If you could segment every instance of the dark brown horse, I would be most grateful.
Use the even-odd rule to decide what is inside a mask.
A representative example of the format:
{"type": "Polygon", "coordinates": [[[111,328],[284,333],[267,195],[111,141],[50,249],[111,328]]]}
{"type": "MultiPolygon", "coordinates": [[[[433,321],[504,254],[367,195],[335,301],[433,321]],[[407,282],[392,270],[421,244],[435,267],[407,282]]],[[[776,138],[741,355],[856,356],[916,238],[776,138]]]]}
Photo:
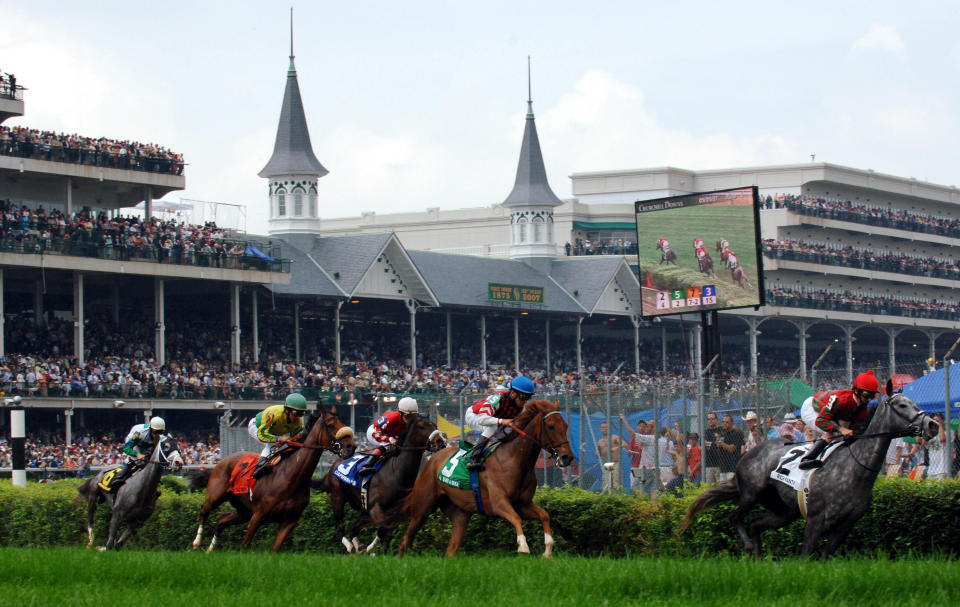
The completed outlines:
{"type": "Polygon", "coordinates": [[[200,520],[196,537],[192,544],[194,550],[201,545],[204,525],[210,513],[228,500],[236,509],[219,517],[207,552],[213,550],[224,527],[249,522],[241,547],[247,547],[262,523],[279,522],[279,529],[272,550],[278,550],[288,535],[297,525],[310,497],[310,481],[324,448],[348,458],[355,450],[353,430],[341,422],[334,409],[327,410],[320,405],[318,417],[312,418],[301,448],[274,467],[271,473],[258,480],[251,494],[235,495],[230,489],[230,479],[236,463],[251,453],[241,452],[232,454],[218,463],[212,471],[194,478],[193,485],[198,486],[206,480],[206,498],[200,512],[200,520]]]}
{"type": "Polygon", "coordinates": [[[714,263],[711,256],[704,249],[704,254],[702,258],[698,258],[699,271],[712,277],[716,278],[714,270],[714,263]]]}
{"type": "Polygon", "coordinates": [[[671,264],[677,265],[677,256],[675,251],[670,247],[662,242],[657,242],[656,248],[661,251],[661,265],[666,262],[671,264]]]}
{"type": "Polygon", "coordinates": [[[377,536],[371,544],[365,548],[365,552],[371,553],[379,541],[386,550],[390,542],[395,524],[400,521],[390,521],[387,514],[410,493],[420,468],[424,450],[438,451],[446,446],[446,440],[435,424],[426,417],[416,416],[398,440],[398,454],[388,459],[368,482],[365,504],[360,490],[341,481],[334,473],[333,467],[324,479],[324,490],[329,493],[329,499],[342,543],[349,552],[360,552],[361,548],[358,537],[359,530],[377,526],[377,536]],[[347,502],[362,514],[347,534],[344,533],[344,507],[347,502]]]}
{"type": "MultiPolygon", "coordinates": [[[[514,430],[489,457],[479,475],[479,483],[484,514],[503,518],[513,525],[517,534],[518,552],[529,553],[529,548],[521,526],[522,520],[540,520],[543,526],[545,545],[544,557],[551,557],[554,542],[551,534],[549,513],[532,502],[537,485],[535,473],[536,461],[541,449],[546,449],[561,467],[569,465],[574,459],[567,436],[567,425],[556,403],[540,400],[528,402],[512,424],[514,430]]],[[[410,522],[399,549],[399,556],[403,555],[428,516],[439,506],[452,521],[453,531],[446,553],[449,557],[455,556],[465,535],[470,517],[479,511],[471,490],[457,489],[438,481],[438,474],[448,459],[458,451],[456,446],[436,453],[427,463],[417,478],[412,492],[404,501],[403,509],[410,522]]]]}

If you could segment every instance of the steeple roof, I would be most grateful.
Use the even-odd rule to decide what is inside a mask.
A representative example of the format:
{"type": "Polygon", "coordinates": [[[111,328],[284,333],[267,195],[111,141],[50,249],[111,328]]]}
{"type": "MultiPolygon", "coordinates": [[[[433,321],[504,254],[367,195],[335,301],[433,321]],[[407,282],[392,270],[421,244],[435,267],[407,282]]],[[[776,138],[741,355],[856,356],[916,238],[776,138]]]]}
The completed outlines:
{"type": "Polygon", "coordinates": [[[505,207],[522,207],[527,206],[538,207],[549,206],[554,207],[562,205],[562,201],[552,192],[548,182],[537,133],[531,100],[528,95],[528,109],[514,188],[502,204],[505,207]]]}
{"type": "Polygon", "coordinates": [[[273,154],[268,162],[258,175],[265,178],[291,174],[324,176],[329,172],[318,160],[312,150],[309,133],[303,108],[294,62],[294,57],[291,52],[286,84],[273,154]]]}

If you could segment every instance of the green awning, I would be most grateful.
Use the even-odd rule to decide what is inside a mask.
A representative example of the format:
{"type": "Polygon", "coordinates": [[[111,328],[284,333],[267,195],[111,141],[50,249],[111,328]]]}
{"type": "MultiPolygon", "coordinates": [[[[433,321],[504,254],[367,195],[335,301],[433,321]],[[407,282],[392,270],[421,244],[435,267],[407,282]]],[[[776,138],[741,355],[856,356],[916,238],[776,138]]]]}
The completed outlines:
{"type": "Polygon", "coordinates": [[[793,407],[798,408],[801,406],[804,400],[813,394],[812,388],[801,380],[797,378],[790,378],[789,380],[783,379],[766,382],[764,386],[766,390],[772,393],[774,399],[789,402],[793,407]]]}
{"type": "Polygon", "coordinates": [[[593,222],[573,221],[573,229],[578,230],[636,230],[636,223],[630,222],[593,222]]]}

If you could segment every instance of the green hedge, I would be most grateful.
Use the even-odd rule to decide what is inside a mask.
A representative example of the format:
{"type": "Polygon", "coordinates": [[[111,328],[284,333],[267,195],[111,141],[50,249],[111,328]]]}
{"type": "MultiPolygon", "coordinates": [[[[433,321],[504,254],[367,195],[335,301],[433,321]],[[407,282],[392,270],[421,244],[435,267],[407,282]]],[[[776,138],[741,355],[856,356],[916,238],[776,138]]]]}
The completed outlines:
{"type": "MultiPolygon", "coordinates": [[[[550,512],[557,552],[570,554],[622,556],[639,555],[668,555],[695,556],[728,552],[736,555],[742,551],[728,519],[733,505],[724,505],[701,515],[681,538],[674,535],[693,495],[680,498],[664,497],[657,501],[623,495],[607,496],[576,489],[538,490],[537,502],[550,512]]],[[[845,545],[845,551],[869,554],[880,552],[894,556],[908,554],[960,554],[960,481],[918,483],[904,479],[880,480],[875,488],[872,508],[861,520],[845,545]]],[[[85,506],[75,495],[79,480],[69,479],[46,484],[32,484],[25,488],[13,488],[9,481],[0,482],[0,546],[83,546],[87,540],[84,526],[85,506]]],[[[141,549],[187,550],[194,537],[203,493],[188,494],[179,478],[165,477],[156,512],[129,545],[141,549]]],[[[291,551],[342,552],[324,494],[315,492],[300,525],[286,544],[291,551]]],[[[502,520],[474,516],[462,552],[515,551],[516,543],[512,528],[502,520]]],[[[803,542],[803,522],[796,522],[786,528],[764,534],[764,552],[782,557],[797,553],[803,542]]],[[[435,514],[418,535],[412,551],[435,554],[443,551],[450,536],[446,516],[435,514]]],[[[533,552],[542,551],[542,534],[539,522],[525,522],[524,529],[533,552]]],[[[242,526],[231,527],[219,541],[222,548],[237,548],[242,537],[242,526]]],[[[109,514],[105,505],[100,506],[96,523],[97,544],[104,544],[109,514]]],[[[260,548],[270,547],[277,527],[269,525],[261,529],[255,544],[260,548]]],[[[206,528],[207,542],[218,514],[214,514],[206,528]]],[[[400,528],[391,546],[394,551],[399,542],[400,528]]]]}

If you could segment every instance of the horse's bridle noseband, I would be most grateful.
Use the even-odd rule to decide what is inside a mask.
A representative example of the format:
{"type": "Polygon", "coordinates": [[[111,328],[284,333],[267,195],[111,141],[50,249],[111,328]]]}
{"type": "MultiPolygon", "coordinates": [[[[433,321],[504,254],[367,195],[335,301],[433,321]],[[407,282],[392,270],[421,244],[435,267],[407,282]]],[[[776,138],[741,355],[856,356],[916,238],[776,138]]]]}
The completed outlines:
{"type": "MultiPolygon", "coordinates": [[[[551,444],[547,444],[530,436],[511,422],[508,426],[516,431],[519,435],[530,440],[539,447],[547,451],[559,466],[559,447],[565,445],[569,445],[569,440],[565,440],[555,445],[551,444]]],[[[542,415],[540,424],[542,437],[547,435],[545,424],[546,419],[552,415],[561,415],[561,411],[551,411],[542,415]]]]}

